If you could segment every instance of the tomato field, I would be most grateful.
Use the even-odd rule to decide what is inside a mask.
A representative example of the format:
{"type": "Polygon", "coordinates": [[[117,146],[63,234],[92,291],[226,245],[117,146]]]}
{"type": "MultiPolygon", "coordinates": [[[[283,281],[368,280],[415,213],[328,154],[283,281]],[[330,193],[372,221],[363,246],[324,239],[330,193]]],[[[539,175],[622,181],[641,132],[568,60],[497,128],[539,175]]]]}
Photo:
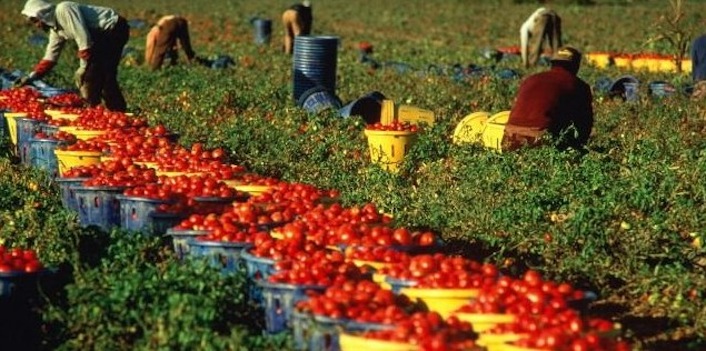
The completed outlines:
{"type": "MultiPolygon", "coordinates": [[[[547,69],[546,65],[525,69],[513,54],[495,62],[487,50],[519,45],[519,27],[538,5],[535,1],[487,0],[401,1],[337,0],[313,1],[313,35],[338,36],[336,94],[344,104],[376,90],[398,103],[434,111],[435,125],[413,126],[416,140],[395,173],[371,162],[365,131],[412,127],[371,125],[358,116],[343,118],[333,109],[313,114],[297,106],[292,94],[292,57],[282,53],[282,11],[292,4],[288,1],[93,0],[89,3],[113,7],[131,22],[131,32],[118,75],[132,117],[95,110],[74,111],[95,122],[86,129],[131,128],[145,132],[139,136],[106,132],[103,139],[77,140],[72,133],[53,135],[71,145],[65,150],[107,156],[102,164],[67,171],[65,177],[93,177],[86,186],[131,186],[119,195],[149,197],[163,213],[191,213],[187,220],[171,228],[206,233],[198,240],[243,243],[249,255],[274,260],[268,282],[333,287],[297,306],[300,312],[372,323],[397,322],[397,329],[371,332],[383,340],[400,340],[424,323],[449,329],[442,339],[416,335],[429,350],[451,345],[471,350],[469,325],[456,320],[444,321],[413,303],[414,298],[371,283],[369,268],[351,262],[399,263],[377,267],[393,287],[413,279],[426,289],[484,287],[481,293],[497,297],[523,290],[523,303],[505,305],[508,311],[532,310],[534,302],[552,296],[551,310],[575,301],[580,316],[568,315],[559,324],[564,330],[610,331],[610,344],[603,349],[668,350],[706,350],[706,183],[706,105],[682,92],[693,83],[688,72],[594,65],[585,57],[578,75],[594,88],[595,123],[586,153],[543,146],[502,154],[475,144],[454,144],[454,129],[465,116],[478,111],[494,113],[510,109],[522,77],[547,69]],[[235,63],[223,69],[183,63],[154,72],[142,65],[146,34],[160,16],[175,13],[188,17],[192,44],[198,56],[214,59],[227,54],[235,63]],[[637,101],[627,102],[600,89],[598,82],[631,76],[640,81],[637,101]],[[268,44],[255,44],[251,20],[256,17],[272,19],[272,38],[268,44]],[[206,177],[171,176],[201,162],[204,173],[254,186],[239,189],[206,177]],[[648,89],[650,82],[666,82],[676,88],[670,96],[657,96],[648,89]],[[377,68],[359,59],[361,46],[380,64],[377,68]],[[388,249],[397,246],[421,249],[410,252],[388,249]],[[253,196],[261,188],[279,191],[253,196]],[[370,303],[389,308],[365,310],[370,303]],[[257,223],[246,229],[234,223],[257,223]]],[[[269,285],[256,285],[242,269],[225,275],[206,261],[184,260],[169,236],[136,235],[128,229],[82,226],[77,213],[66,208],[57,180],[47,172],[19,161],[5,132],[0,151],[0,277],[14,264],[28,272],[43,271],[37,287],[0,299],[0,350],[140,349],[277,350],[298,348],[298,336],[289,328],[280,333],[266,333],[273,326],[262,305],[269,285]]],[[[678,52],[674,39],[689,41],[702,34],[706,4],[700,1],[630,0],[558,0],[549,3],[562,18],[564,41],[587,53],[630,54],[633,59],[672,55],[678,52]],[[680,4],[683,17],[675,17],[675,4],[680,4]]],[[[44,53],[43,37],[20,14],[24,0],[0,1],[0,69],[30,71],[44,53]]],[[[53,87],[72,88],[76,49],[69,44],[53,72],[42,80],[53,87]]],[[[463,306],[464,313],[494,312],[497,306],[481,298],[463,306]]],[[[573,340],[572,348],[551,348],[544,338],[544,350],[590,349],[590,340],[573,340]]],[[[41,114],[45,105],[26,105],[29,112],[41,114]]],[[[30,99],[19,88],[11,99],[30,99]]]]}

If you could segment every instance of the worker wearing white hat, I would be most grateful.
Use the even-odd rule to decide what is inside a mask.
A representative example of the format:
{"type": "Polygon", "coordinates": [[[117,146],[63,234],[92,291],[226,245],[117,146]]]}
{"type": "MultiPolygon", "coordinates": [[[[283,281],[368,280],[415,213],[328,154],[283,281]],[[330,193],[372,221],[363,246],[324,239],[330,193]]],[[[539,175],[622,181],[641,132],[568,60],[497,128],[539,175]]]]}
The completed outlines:
{"type": "Polygon", "coordinates": [[[49,33],[49,38],[44,57],[34,68],[29,75],[21,77],[15,82],[16,86],[24,85],[47,74],[57,63],[59,56],[67,41],[74,40],[78,48],[79,67],[75,75],[76,85],[80,89],[82,97],[92,106],[99,105],[102,99],[108,109],[114,111],[126,111],[126,103],[117,81],[117,71],[123,49],[129,38],[129,27],[126,20],[111,8],[81,4],[69,1],[60,2],[56,5],[44,0],[28,0],[21,13],[35,26],[49,33]]]}
{"type": "Polygon", "coordinates": [[[540,7],[523,23],[520,30],[521,52],[522,63],[526,67],[536,66],[544,50],[544,43],[548,44],[550,50],[549,54],[551,57],[562,44],[561,19],[555,11],[544,7],[540,7]]]}

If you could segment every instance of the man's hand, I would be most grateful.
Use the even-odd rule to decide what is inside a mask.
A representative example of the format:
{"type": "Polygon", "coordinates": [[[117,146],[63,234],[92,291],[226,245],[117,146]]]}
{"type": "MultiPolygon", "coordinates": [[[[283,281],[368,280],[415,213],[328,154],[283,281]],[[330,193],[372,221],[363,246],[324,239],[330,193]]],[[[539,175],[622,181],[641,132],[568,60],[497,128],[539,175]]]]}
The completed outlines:
{"type": "Polygon", "coordinates": [[[24,86],[30,83],[31,83],[32,79],[28,76],[20,76],[22,77],[18,77],[13,83],[13,88],[16,88],[24,86]]]}
{"type": "Polygon", "coordinates": [[[84,81],[84,77],[86,69],[85,67],[79,67],[76,71],[74,75],[74,79],[76,87],[80,89],[83,85],[84,81]]]}

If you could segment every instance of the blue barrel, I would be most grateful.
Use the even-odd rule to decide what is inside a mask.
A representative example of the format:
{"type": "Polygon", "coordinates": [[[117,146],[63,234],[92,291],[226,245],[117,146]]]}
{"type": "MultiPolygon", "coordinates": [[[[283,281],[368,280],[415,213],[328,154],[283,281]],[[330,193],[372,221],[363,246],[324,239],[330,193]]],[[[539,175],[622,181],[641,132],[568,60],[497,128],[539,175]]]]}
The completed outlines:
{"type": "Polygon", "coordinates": [[[270,42],[272,30],[272,21],[268,19],[257,18],[252,21],[254,29],[254,38],[256,44],[267,44],[270,42]]]}
{"type": "Polygon", "coordinates": [[[612,79],[608,77],[604,76],[597,78],[595,85],[594,83],[593,89],[595,94],[605,95],[605,94],[609,93],[610,90],[613,83],[612,79]]]}
{"type": "Polygon", "coordinates": [[[614,97],[621,97],[625,101],[636,101],[638,97],[639,80],[633,76],[627,75],[618,78],[614,81],[609,90],[609,96],[614,97]]]}
{"type": "Polygon", "coordinates": [[[339,98],[334,94],[325,88],[320,86],[318,86],[303,92],[298,100],[297,104],[304,109],[311,113],[315,114],[329,109],[338,110],[342,108],[342,104],[339,98]]]}
{"type": "Polygon", "coordinates": [[[377,91],[372,91],[360,98],[352,101],[339,110],[339,114],[341,117],[360,116],[365,120],[367,124],[373,124],[379,122],[381,117],[382,102],[386,97],[381,93],[377,91]]]}
{"type": "Polygon", "coordinates": [[[293,57],[293,96],[295,101],[298,101],[303,93],[317,86],[321,86],[335,96],[336,84],[337,57],[339,42],[339,38],[334,36],[296,36],[294,40],[293,57]]]}
{"type": "Polygon", "coordinates": [[[45,170],[51,174],[54,177],[58,176],[58,160],[54,152],[57,147],[58,146],[65,142],[53,139],[43,139],[31,138],[29,142],[29,164],[39,169],[45,170]]]}
{"type": "Polygon", "coordinates": [[[624,89],[624,93],[625,101],[632,102],[638,101],[639,97],[638,91],[639,89],[639,83],[631,82],[625,82],[624,84],[623,82],[624,89]]]}

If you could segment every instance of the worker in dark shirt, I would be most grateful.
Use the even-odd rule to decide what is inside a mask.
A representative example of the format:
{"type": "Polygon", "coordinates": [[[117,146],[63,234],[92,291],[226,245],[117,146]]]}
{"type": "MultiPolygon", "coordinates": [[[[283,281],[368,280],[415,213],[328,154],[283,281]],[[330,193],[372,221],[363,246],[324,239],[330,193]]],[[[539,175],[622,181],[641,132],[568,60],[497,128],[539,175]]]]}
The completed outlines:
{"type": "Polygon", "coordinates": [[[691,50],[692,76],[694,87],[692,97],[696,99],[700,99],[706,96],[706,34],[704,34],[695,39],[692,44],[691,50]]]}
{"type": "Polygon", "coordinates": [[[563,149],[567,147],[582,148],[587,142],[593,126],[594,120],[592,103],[593,99],[589,85],[577,76],[581,61],[581,54],[576,48],[566,46],[561,48],[551,57],[551,70],[529,76],[521,83],[515,103],[511,111],[504,133],[502,149],[506,151],[516,149],[525,144],[534,145],[540,143],[546,133],[557,139],[557,146],[563,149]]]}
{"type": "Polygon", "coordinates": [[[285,31],[284,38],[284,52],[287,54],[292,54],[293,50],[294,37],[301,35],[309,35],[311,31],[313,19],[311,6],[310,2],[305,0],[300,4],[296,4],[287,9],[282,15],[282,19],[285,31]]]}

